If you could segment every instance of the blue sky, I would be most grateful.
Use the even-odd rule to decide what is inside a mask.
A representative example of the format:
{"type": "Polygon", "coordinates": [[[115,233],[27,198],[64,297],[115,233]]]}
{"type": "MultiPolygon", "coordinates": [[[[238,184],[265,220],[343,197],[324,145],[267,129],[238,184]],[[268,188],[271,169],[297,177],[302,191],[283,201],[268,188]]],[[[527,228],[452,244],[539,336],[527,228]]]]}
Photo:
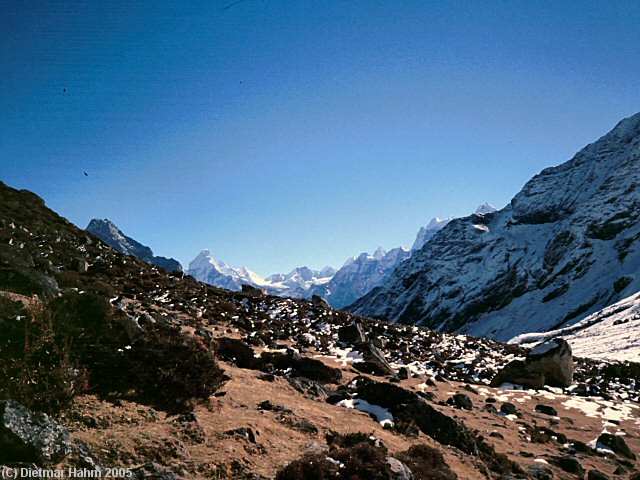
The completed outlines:
{"type": "Polygon", "coordinates": [[[638,76],[640,69],[640,5],[636,2],[549,2],[299,1],[257,0],[206,2],[0,2],[0,179],[13,187],[34,190],[55,210],[83,228],[92,217],[109,218],[131,236],[152,247],[155,252],[187,263],[204,247],[231,265],[246,265],[264,275],[299,266],[341,265],[347,257],[365,250],[411,244],[418,229],[434,216],[466,215],[485,200],[503,207],[534,173],[569,159],[577,150],[607,132],[620,119],[640,111],[638,76]]]}

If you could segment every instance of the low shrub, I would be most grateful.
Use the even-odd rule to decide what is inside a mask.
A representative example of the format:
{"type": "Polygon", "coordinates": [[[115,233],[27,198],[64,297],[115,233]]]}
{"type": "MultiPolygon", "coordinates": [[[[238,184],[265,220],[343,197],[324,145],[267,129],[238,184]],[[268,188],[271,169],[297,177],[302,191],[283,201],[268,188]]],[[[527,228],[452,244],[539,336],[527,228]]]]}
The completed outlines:
{"type": "Polygon", "coordinates": [[[414,480],[453,480],[457,479],[457,475],[452,471],[446,462],[441,452],[435,448],[424,444],[419,444],[411,447],[406,451],[393,456],[408,466],[414,475],[414,480]]]}
{"type": "Polygon", "coordinates": [[[25,307],[20,303],[0,297],[0,398],[12,398],[33,409],[55,414],[67,408],[76,394],[90,391],[106,398],[127,398],[172,412],[179,412],[189,407],[192,400],[208,398],[227,379],[216,361],[211,344],[203,339],[182,334],[179,330],[165,324],[148,324],[143,331],[132,334],[124,327],[128,319],[119,317],[125,314],[113,310],[106,299],[98,294],[71,292],[64,294],[46,306],[25,307]]]}
{"type": "Polygon", "coordinates": [[[124,326],[129,322],[124,313],[112,310],[106,299],[100,295],[89,293],[80,294],[72,293],[52,303],[51,308],[62,340],[73,347],[71,349],[77,360],[88,370],[90,390],[105,397],[125,397],[169,411],[181,411],[187,407],[190,400],[206,398],[216,391],[226,378],[217,364],[211,344],[199,338],[182,334],[179,330],[164,323],[146,324],[144,330],[133,333],[124,326]]]}
{"type": "Polygon", "coordinates": [[[56,414],[67,408],[76,394],[87,389],[86,376],[83,368],[75,362],[66,343],[59,340],[54,329],[50,311],[42,305],[35,304],[27,308],[20,302],[15,302],[0,296],[0,398],[16,400],[31,409],[56,414]]]}

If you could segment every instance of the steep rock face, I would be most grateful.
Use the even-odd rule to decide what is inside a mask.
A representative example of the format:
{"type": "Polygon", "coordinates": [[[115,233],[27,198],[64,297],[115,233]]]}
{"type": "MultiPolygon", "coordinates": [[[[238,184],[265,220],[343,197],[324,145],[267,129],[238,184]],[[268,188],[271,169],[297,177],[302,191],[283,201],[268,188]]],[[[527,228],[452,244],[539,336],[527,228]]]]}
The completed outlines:
{"type": "Polygon", "coordinates": [[[175,271],[182,271],[182,266],[177,260],[160,256],[155,256],[150,248],[125,235],[117,226],[107,219],[92,219],[86,229],[86,230],[94,235],[119,252],[127,255],[131,255],[141,259],[149,263],[160,267],[170,272],[175,271]]]}
{"type": "Polygon", "coordinates": [[[404,323],[416,323],[448,331],[457,331],[506,340],[522,333],[558,328],[577,322],[580,318],[640,290],[640,280],[635,275],[640,265],[640,254],[638,250],[640,205],[640,113],[620,122],[610,133],[581,150],[573,159],[559,166],[545,169],[529,181],[508,206],[497,212],[473,215],[452,221],[409,259],[398,267],[384,284],[356,302],[349,310],[357,313],[404,323]]]}

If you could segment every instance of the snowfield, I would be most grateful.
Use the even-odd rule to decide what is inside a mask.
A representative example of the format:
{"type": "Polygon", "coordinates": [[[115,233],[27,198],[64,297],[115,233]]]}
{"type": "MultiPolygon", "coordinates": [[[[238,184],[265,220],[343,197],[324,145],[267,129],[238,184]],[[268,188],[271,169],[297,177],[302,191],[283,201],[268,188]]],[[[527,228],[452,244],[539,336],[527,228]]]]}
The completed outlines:
{"type": "Polygon", "coordinates": [[[532,333],[520,335],[512,339],[508,342],[526,347],[532,347],[537,344],[556,337],[561,337],[567,340],[572,348],[574,356],[598,359],[621,360],[640,362],[640,292],[639,292],[585,318],[572,326],[540,333],[532,333]]]}

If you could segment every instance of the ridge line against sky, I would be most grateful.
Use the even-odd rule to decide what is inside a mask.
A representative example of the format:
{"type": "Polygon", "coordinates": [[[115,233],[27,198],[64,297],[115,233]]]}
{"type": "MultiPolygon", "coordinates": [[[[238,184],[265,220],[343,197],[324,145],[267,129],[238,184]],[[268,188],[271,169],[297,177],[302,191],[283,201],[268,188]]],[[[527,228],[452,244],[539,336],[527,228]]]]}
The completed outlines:
{"type": "Polygon", "coordinates": [[[418,229],[435,216],[465,216],[485,201],[502,208],[529,178],[547,166],[558,165],[611,129],[619,120],[640,110],[637,88],[640,5],[634,2],[445,2],[403,1],[299,2],[247,0],[225,9],[229,2],[54,2],[0,2],[0,113],[0,179],[14,187],[30,189],[42,196],[50,207],[83,228],[93,217],[110,219],[129,236],[186,265],[205,247],[231,266],[245,265],[264,276],[306,265],[316,269],[341,265],[347,257],[382,246],[387,249],[411,244],[418,229]]]}

